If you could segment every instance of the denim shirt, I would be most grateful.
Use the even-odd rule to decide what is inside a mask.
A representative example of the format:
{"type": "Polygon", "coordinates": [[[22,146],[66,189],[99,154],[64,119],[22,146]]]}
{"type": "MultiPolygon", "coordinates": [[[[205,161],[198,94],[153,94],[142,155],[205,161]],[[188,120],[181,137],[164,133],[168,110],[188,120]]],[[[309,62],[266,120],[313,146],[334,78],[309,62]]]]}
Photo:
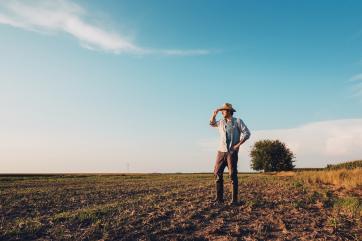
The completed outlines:
{"type": "Polygon", "coordinates": [[[250,134],[251,135],[249,130],[245,124],[241,119],[241,118],[232,117],[232,122],[230,123],[231,127],[229,128],[227,127],[227,123],[225,119],[221,119],[217,121],[212,122],[208,123],[213,127],[217,127],[220,135],[220,139],[218,149],[218,151],[224,152],[228,152],[232,146],[236,144],[240,141],[246,140],[250,138],[250,134]],[[226,135],[229,134],[228,137],[230,137],[230,144],[226,135]],[[228,129],[229,131],[226,130],[228,129]]]}
{"type": "Polygon", "coordinates": [[[226,144],[228,151],[230,150],[230,146],[232,135],[233,127],[233,123],[234,125],[233,121],[229,121],[229,122],[225,120],[224,119],[225,126],[226,134],[225,132],[226,136],[226,144]]]}

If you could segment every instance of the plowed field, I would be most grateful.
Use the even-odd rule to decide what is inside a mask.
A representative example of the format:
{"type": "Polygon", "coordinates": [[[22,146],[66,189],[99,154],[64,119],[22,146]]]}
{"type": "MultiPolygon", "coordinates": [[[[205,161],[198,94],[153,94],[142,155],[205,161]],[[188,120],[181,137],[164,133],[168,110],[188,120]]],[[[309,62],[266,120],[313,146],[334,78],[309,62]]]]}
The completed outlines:
{"type": "Polygon", "coordinates": [[[362,237],[361,220],[359,209],[350,210],[348,205],[336,206],[341,197],[348,195],[358,200],[357,205],[361,203],[360,190],[347,191],[327,186],[319,187],[308,186],[291,176],[281,176],[261,174],[239,174],[239,195],[240,203],[236,205],[229,205],[230,195],[228,174],[224,174],[225,195],[225,204],[216,204],[212,201],[215,195],[213,174],[171,174],[125,175],[66,175],[32,176],[0,176],[0,240],[7,240],[165,240],[358,240],[362,237]]]}

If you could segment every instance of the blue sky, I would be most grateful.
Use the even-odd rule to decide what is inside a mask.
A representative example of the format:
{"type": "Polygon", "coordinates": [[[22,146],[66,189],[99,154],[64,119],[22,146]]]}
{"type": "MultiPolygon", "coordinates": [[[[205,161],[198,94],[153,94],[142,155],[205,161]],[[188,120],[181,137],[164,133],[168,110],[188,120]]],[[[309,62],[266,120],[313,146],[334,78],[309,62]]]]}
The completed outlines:
{"type": "Polygon", "coordinates": [[[359,1],[350,1],[343,4],[339,1],[262,1],[177,1],[0,1],[0,78],[1,152],[2,172],[109,172],[128,171],[127,162],[131,172],[211,171],[215,157],[218,135],[216,130],[207,125],[213,109],[228,101],[237,109],[236,116],[242,118],[252,132],[252,138],[244,144],[240,152],[240,171],[248,171],[250,163],[248,152],[251,145],[258,139],[277,138],[286,142],[296,154],[298,167],[321,166],[338,161],[361,158],[360,144],[362,140],[362,18],[360,12],[362,5],[359,1]]]}

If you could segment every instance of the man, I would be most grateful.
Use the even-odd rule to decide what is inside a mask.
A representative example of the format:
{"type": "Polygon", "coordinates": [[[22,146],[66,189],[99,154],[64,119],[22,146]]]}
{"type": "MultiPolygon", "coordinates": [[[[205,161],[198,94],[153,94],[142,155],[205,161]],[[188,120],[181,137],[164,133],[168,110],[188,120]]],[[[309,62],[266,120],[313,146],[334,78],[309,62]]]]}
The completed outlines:
{"type": "Polygon", "coordinates": [[[214,111],[210,120],[210,126],[218,128],[220,135],[220,141],[217,153],[214,169],[216,192],[216,197],[214,201],[221,203],[223,202],[223,173],[226,166],[228,167],[229,175],[232,185],[232,199],[230,204],[237,204],[238,200],[238,173],[237,169],[238,155],[239,148],[250,136],[250,131],[241,119],[233,117],[233,113],[236,111],[230,103],[226,103],[221,107],[214,111]],[[221,111],[224,118],[217,121],[215,119],[219,111],[221,111]]]}

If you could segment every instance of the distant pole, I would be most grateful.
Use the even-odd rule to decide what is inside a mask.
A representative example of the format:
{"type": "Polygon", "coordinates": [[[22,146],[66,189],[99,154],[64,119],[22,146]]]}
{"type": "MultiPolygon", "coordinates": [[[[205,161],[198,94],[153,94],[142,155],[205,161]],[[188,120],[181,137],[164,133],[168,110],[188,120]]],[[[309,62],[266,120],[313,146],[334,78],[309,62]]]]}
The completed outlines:
{"type": "Polygon", "coordinates": [[[126,166],[127,173],[129,173],[130,169],[130,165],[127,161],[126,166]]]}

